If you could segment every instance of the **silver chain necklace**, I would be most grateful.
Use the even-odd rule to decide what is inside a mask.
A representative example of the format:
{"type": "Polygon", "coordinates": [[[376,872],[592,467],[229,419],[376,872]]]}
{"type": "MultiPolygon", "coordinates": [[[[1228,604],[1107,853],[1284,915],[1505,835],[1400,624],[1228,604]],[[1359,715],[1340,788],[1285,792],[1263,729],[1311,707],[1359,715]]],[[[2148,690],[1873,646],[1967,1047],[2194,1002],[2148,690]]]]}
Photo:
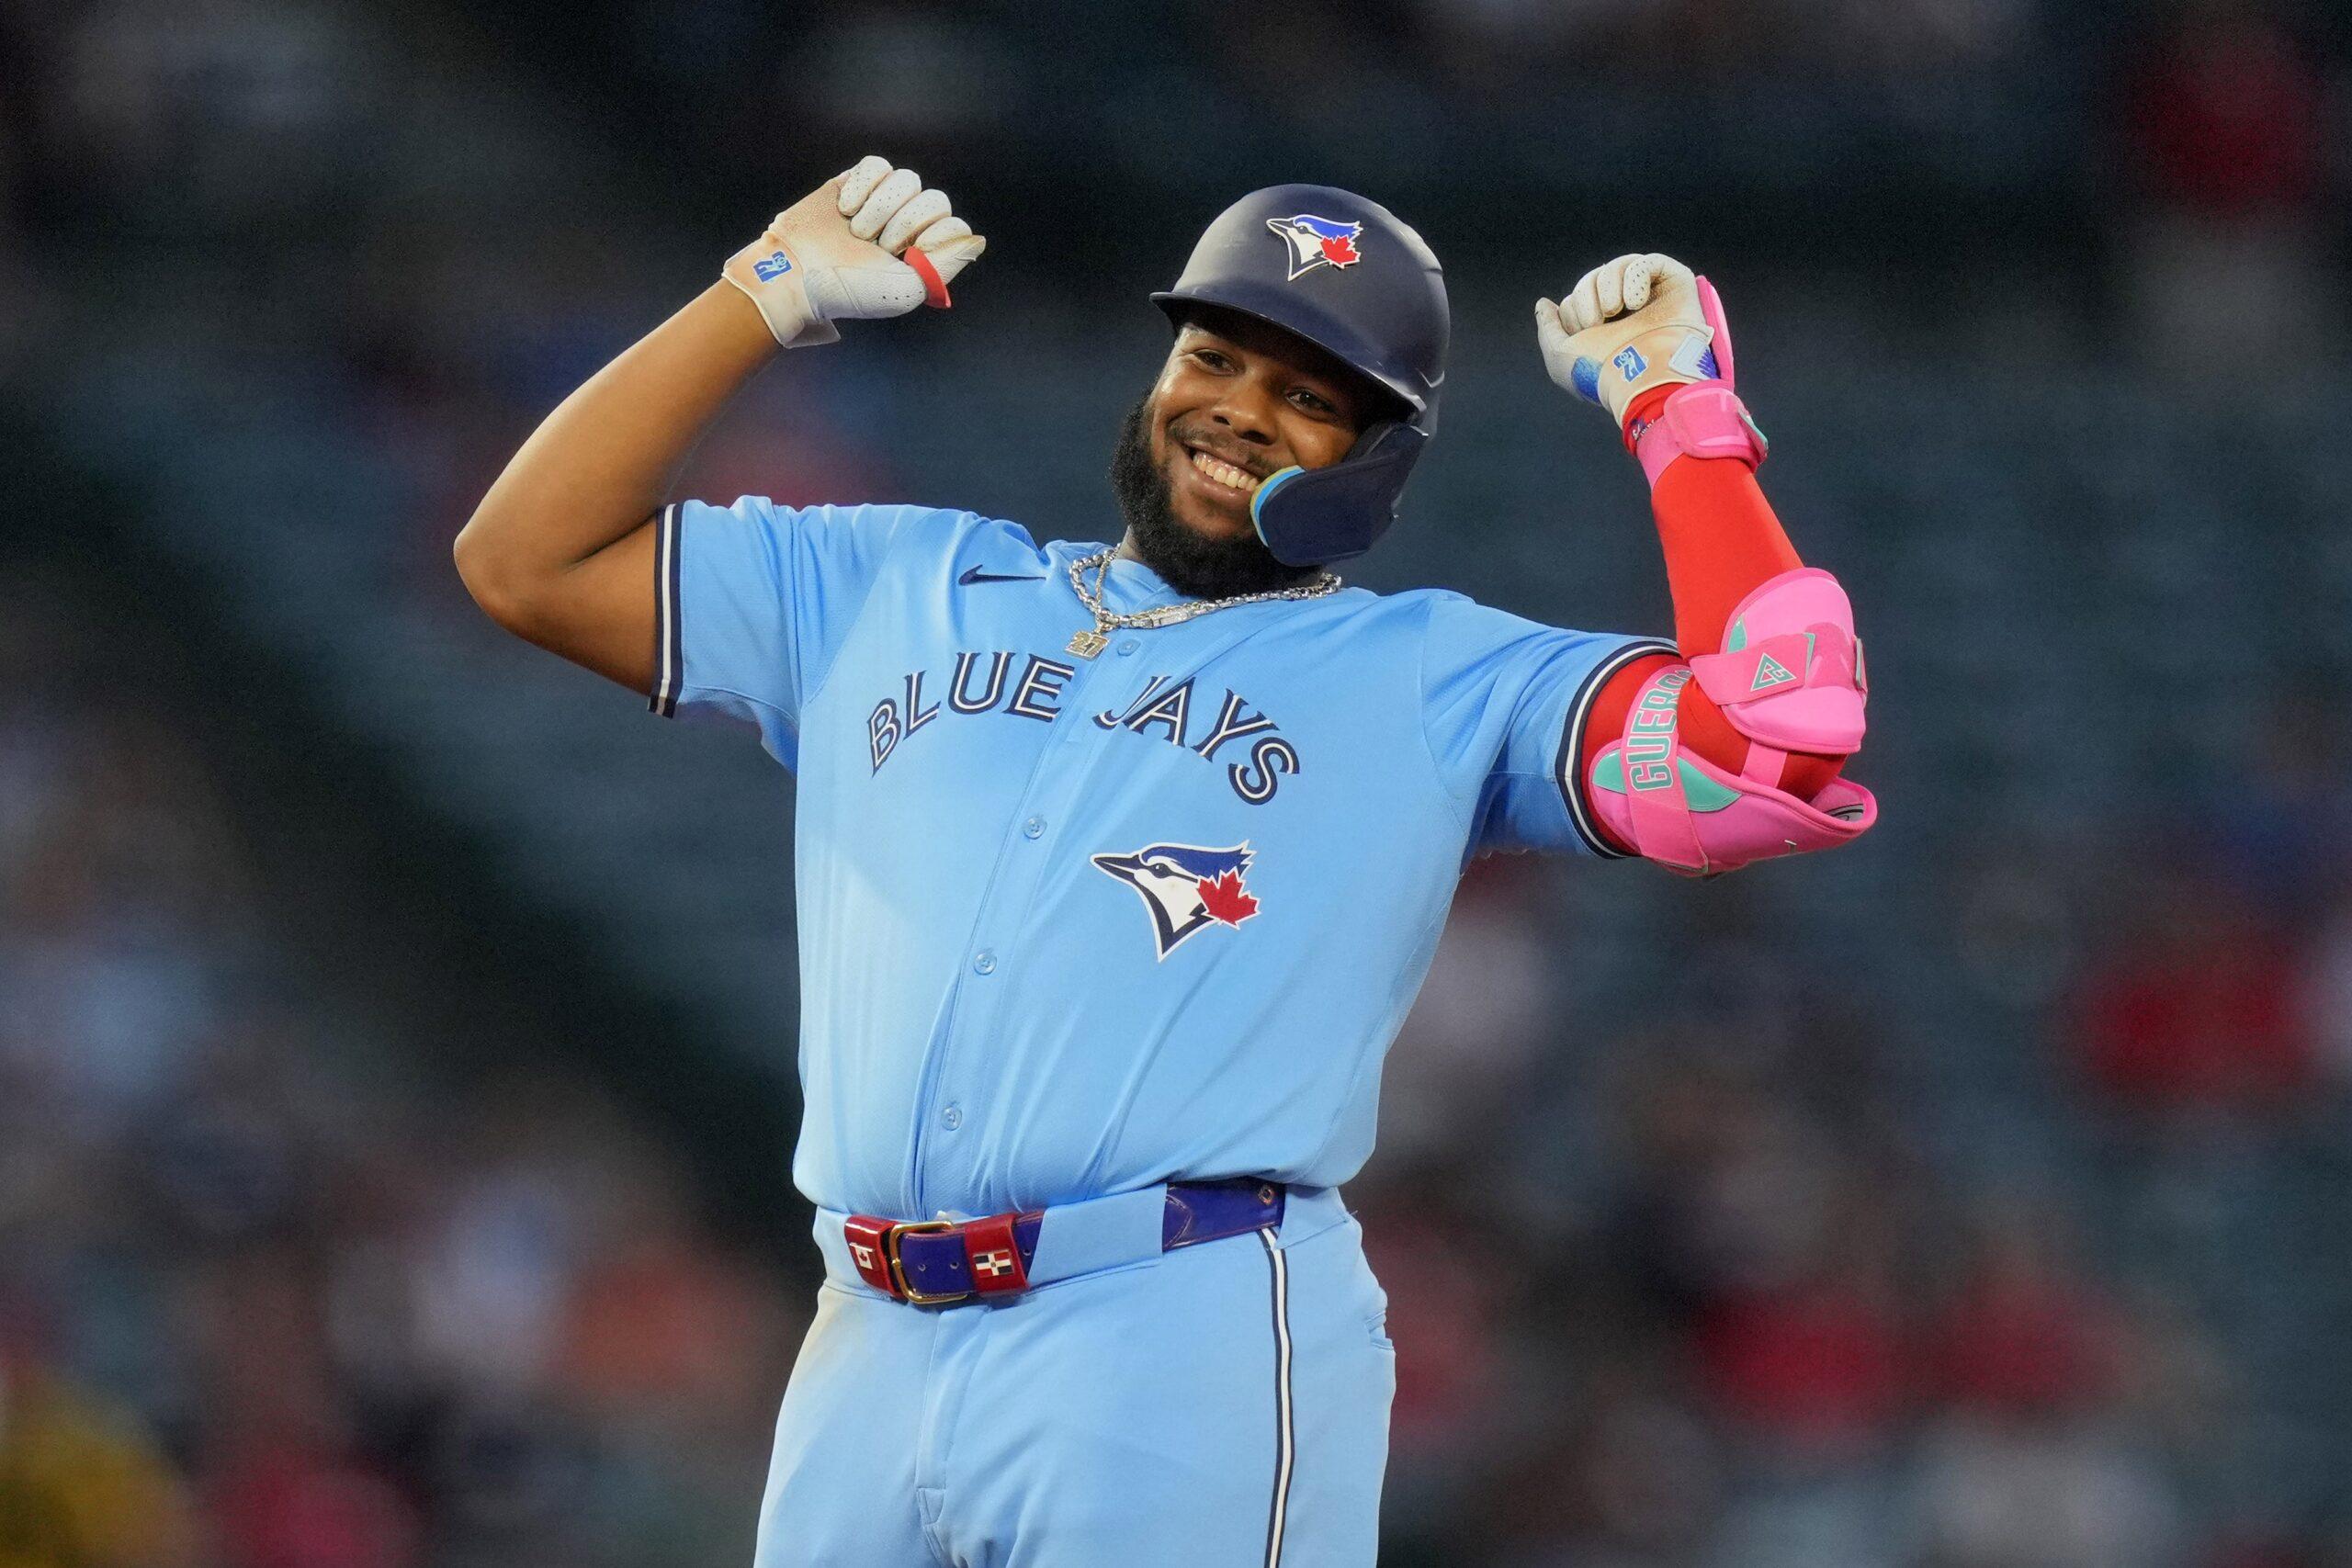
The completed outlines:
{"type": "Polygon", "coordinates": [[[1285,588],[1217,599],[1159,606],[1137,612],[1119,613],[1106,610],[1100,595],[1109,565],[1116,553],[1115,547],[1071,561],[1068,570],[1074,591],[1093,619],[1094,626],[1075,633],[1067,646],[1068,651],[1088,660],[1097,657],[1109,643],[1108,633],[1115,629],[1150,629],[1181,623],[1218,610],[1254,603],[1314,599],[1333,592],[1342,585],[1341,578],[1326,570],[1306,582],[1285,588]],[[1091,589],[1084,574],[1091,568],[1095,575],[1091,589]]]}

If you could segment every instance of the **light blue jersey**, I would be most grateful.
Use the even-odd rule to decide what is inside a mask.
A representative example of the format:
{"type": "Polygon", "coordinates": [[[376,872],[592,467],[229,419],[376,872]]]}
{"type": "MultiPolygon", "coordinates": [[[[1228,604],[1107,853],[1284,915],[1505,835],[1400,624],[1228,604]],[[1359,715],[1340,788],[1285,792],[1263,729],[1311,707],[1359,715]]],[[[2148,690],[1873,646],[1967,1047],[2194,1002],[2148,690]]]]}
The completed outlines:
{"type": "MultiPolygon", "coordinates": [[[[1589,703],[1616,669],[1668,643],[1550,628],[1443,592],[1367,592],[1238,606],[1159,629],[1119,631],[1093,660],[1069,651],[1071,636],[1092,626],[1069,582],[1068,563],[1102,545],[1035,542],[1021,526],[965,513],[901,506],[787,508],[750,497],[727,509],[683,502],[660,517],[661,646],[654,708],[742,721],[798,776],[796,834],[805,1122],[794,1166],[797,1187],[823,1209],[906,1217],[1035,1209],[1170,1180],[1259,1175],[1315,1190],[1345,1182],[1371,1152],[1382,1059],[1422,981],[1464,863],[1484,850],[1607,850],[1587,818],[1572,773],[1589,703]]],[[[1140,562],[1117,560],[1103,591],[1115,612],[1180,601],[1140,562]]]]}

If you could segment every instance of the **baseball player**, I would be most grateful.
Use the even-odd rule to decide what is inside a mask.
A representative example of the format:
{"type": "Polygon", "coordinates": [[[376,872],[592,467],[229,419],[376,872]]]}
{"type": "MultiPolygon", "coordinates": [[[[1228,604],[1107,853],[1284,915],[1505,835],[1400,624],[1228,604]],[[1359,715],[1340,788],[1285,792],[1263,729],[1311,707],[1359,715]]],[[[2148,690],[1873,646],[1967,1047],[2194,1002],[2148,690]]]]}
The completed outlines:
{"type": "Polygon", "coordinates": [[[1863,734],[1863,666],[1845,592],[1794,554],[1753,479],[1765,446],[1735,392],[1732,346],[1714,291],[1666,256],[1621,256],[1535,311],[1552,378],[1608,412],[1649,479],[1677,615],[1675,640],[1558,630],[1438,591],[1374,595],[1329,570],[1377,540],[1436,422],[1450,326],[1438,260],[1382,205],[1313,185],[1257,191],[1215,220],[1161,305],[1175,342],[1114,454],[1119,542],[1040,542],[1018,524],[932,507],[664,503],[675,468],[729,396],[777,351],[835,343],[842,324],[938,305],[985,243],[913,174],[870,156],[785,211],[695,299],[575,391],[522,447],[457,542],[460,572],[487,613],[515,633],[650,696],[654,710],[746,725],[798,779],[795,831],[805,1120],[794,1166],[829,1276],[783,1403],[759,1531],[760,1566],[1371,1564],[1394,1376],[1384,1301],[1338,1190],[1371,1151],[1382,1058],[1424,976],[1464,864],[1485,851],[1542,849],[1649,859],[1692,875],[1846,842],[1871,825],[1874,801],[1840,773],[1863,734]]]}

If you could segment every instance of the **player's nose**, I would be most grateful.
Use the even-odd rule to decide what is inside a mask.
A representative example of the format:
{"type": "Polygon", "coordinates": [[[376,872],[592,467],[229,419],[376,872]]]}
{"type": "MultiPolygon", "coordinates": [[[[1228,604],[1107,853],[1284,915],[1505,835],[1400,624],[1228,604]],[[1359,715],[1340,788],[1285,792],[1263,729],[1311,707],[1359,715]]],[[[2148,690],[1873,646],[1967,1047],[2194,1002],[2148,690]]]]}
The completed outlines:
{"type": "Polygon", "coordinates": [[[1244,375],[1227,378],[1219,385],[1219,395],[1207,412],[1212,420],[1243,440],[1263,446],[1274,442],[1276,395],[1270,386],[1254,375],[1244,375]]]}

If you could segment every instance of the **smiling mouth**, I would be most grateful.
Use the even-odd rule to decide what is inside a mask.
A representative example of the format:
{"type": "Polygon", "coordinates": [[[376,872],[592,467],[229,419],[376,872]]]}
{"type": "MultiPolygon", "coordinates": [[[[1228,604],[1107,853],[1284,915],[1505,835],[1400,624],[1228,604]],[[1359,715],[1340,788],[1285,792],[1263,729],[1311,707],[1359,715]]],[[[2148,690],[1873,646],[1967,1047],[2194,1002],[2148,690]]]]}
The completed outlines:
{"type": "Polygon", "coordinates": [[[1263,482],[1261,479],[1196,448],[1186,447],[1187,456],[1194,470],[1212,482],[1244,495],[1255,492],[1263,482]]]}

